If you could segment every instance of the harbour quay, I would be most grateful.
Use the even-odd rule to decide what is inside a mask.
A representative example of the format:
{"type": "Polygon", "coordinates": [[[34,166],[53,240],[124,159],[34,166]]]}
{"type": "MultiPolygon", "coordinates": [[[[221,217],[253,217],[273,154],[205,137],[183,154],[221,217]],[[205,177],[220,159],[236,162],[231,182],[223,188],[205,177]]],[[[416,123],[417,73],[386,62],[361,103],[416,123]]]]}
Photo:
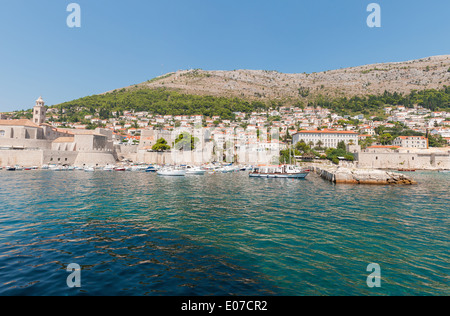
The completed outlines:
{"type": "Polygon", "coordinates": [[[314,172],[324,179],[337,184],[358,184],[381,185],[413,185],[418,183],[406,174],[375,169],[363,169],[339,167],[340,166],[323,168],[315,166],[317,167],[311,167],[314,172]]]}

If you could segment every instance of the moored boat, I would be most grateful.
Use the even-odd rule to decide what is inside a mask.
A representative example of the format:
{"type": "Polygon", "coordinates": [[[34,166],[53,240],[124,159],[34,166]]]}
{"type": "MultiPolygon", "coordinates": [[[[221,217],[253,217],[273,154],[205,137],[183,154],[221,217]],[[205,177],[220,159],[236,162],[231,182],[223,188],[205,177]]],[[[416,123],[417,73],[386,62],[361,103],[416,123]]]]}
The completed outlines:
{"type": "Polygon", "coordinates": [[[157,174],[163,176],[185,176],[186,174],[186,170],[182,169],[172,168],[164,168],[158,171],[157,170],[157,174]]]}
{"type": "Polygon", "coordinates": [[[114,168],[116,168],[112,165],[108,165],[104,167],[103,170],[104,171],[114,171],[114,168]]]}
{"type": "Polygon", "coordinates": [[[269,178],[294,178],[301,179],[305,178],[311,172],[305,169],[301,169],[295,166],[289,165],[285,165],[281,166],[267,166],[255,168],[249,175],[250,177],[269,178]]]}
{"type": "Polygon", "coordinates": [[[149,166],[144,170],[147,172],[157,172],[157,170],[158,170],[155,166],[151,165],[149,166]]]}
{"type": "Polygon", "coordinates": [[[206,172],[207,171],[199,167],[187,166],[186,170],[186,174],[191,175],[204,175],[206,172]]]}

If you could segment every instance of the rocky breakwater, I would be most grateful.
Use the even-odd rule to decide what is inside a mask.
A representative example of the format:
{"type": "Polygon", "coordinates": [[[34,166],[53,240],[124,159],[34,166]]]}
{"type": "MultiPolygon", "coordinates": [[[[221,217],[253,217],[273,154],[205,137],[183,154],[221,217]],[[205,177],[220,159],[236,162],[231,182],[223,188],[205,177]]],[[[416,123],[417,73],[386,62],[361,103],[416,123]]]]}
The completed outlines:
{"type": "Polygon", "coordinates": [[[381,185],[396,184],[409,185],[418,184],[413,179],[403,174],[381,170],[373,169],[363,169],[336,167],[329,168],[315,168],[315,172],[323,178],[337,184],[368,184],[381,185]]]}

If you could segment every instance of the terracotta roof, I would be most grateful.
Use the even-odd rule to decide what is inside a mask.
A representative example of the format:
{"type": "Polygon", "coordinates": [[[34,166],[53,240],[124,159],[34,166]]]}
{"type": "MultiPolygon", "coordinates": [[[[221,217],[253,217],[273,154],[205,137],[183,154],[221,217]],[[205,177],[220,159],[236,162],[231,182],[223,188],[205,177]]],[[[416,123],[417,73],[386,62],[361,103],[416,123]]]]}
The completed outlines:
{"type": "Polygon", "coordinates": [[[0,125],[5,126],[21,126],[34,127],[39,128],[40,126],[27,119],[19,119],[17,120],[0,120],[0,125]]]}
{"type": "Polygon", "coordinates": [[[398,138],[403,139],[415,138],[426,139],[425,137],[421,136],[398,136],[398,138]]]}
{"type": "Polygon", "coordinates": [[[297,133],[312,133],[329,134],[352,134],[357,135],[357,133],[353,131],[346,131],[328,130],[305,130],[297,133]]]}
{"type": "Polygon", "coordinates": [[[379,145],[375,145],[373,146],[367,147],[367,149],[376,148],[400,148],[400,146],[392,146],[386,145],[388,146],[379,145]]]}

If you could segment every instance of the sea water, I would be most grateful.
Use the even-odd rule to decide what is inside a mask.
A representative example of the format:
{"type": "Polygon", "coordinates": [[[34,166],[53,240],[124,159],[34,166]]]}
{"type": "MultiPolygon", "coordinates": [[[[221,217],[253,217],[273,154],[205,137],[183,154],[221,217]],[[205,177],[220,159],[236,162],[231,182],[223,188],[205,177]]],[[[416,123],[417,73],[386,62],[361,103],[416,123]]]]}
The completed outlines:
{"type": "Polygon", "coordinates": [[[410,173],[419,185],[401,186],[334,185],[311,173],[305,180],[249,178],[247,173],[207,174],[203,176],[165,177],[143,172],[107,172],[1,171],[0,176],[0,295],[277,295],[450,295],[449,267],[450,174],[427,172],[410,173]],[[79,287],[69,287],[67,266],[74,263],[79,265],[79,287]],[[367,268],[372,262],[380,266],[379,287],[369,287],[367,281],[371,273],[367,268]]]}

